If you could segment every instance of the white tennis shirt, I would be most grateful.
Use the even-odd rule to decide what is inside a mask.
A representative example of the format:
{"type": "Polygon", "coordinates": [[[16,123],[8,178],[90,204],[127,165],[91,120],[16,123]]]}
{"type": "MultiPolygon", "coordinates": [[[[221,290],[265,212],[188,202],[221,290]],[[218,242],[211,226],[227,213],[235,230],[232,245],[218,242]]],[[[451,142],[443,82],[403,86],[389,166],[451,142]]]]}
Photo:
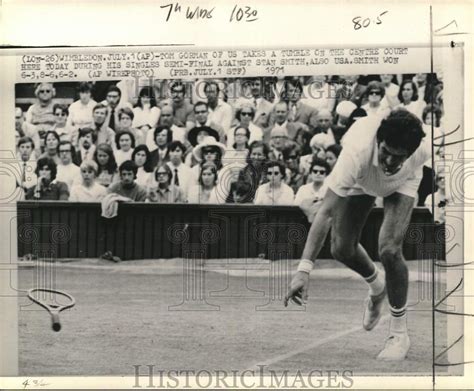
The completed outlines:
{"type": "Polygon", "coordinates": [[[377,117],[365,117],[356,121],[343,138],[343,149],[332,172],[326,180],[328,187],[339,196],[344,197],[363,194],[382,197],[388,196],[396,192],[415,198],[423,173],[423,166],[431,156],[431,141],[425,137],[417,149],[404,163],[402,167],[396,174],[388,176],[384,173],[378,161],[378,150],[376,134],[382,120],[377,117]]]}

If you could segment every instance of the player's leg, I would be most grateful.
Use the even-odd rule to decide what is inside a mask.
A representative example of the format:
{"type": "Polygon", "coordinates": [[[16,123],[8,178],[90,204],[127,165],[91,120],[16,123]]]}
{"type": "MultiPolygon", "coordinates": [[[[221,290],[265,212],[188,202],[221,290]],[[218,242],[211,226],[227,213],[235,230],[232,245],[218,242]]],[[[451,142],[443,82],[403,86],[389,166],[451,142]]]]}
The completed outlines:
{"type": "Polygon", "coordinates": [[[374,204],[374,197],[363,195],[348,197],[347,203],[335,212],[332,229],[332,251],[333,257],[361,275],[369,286],[369,294],[365,301],[365,307],[363,319],[363,326],[366,330],[370,330],[374,328],[380,319],[384,300],[386,295],[385,284],[383,277],[374,263],[360,243],[360,236],[368,216],[374,204]]]}
{"type": "Polygon", "coordinates": [[[395,193],[384,199],[384,218],[379,236],[379,252],[381,261],[384,265],[386,276],[386,283],[391,314],[389,337],[385,349],[380,353],[379,358],[385,360],[403,360],[405,357],[410,345],[407,331],[406,314],[406,307],[408,288],[408,270],[402,253],[402,249],[405,230],[409,223],[414,204],[414,198],[399,193],[395,193]]]}

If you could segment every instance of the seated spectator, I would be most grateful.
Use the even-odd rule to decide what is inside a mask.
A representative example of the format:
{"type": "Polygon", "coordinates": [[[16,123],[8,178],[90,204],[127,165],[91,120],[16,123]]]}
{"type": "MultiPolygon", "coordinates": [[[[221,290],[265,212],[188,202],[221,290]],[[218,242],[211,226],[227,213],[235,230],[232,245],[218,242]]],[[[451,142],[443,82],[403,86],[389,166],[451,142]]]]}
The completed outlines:
{"type": "Polygon", "coordinates": [[[157,149],[156,138],[156,129],[160,128],[162,129],[165,128],[170,131],[170,138],[168,142],[175,140],[180,141],[184,143],[186,142],[186,135],[187,131],[185,127],[180,127],[175,124],[175,120],[173,110],[173,108],[169,105],[162,106],[161,113],[158,127],[152,132],[148,132],[147,137],[146,144],[152,153],[157,149]]]}
{"type": "Polygon", "coordinates": [[[45,137],[44,151],[40,157],[48,157],[54,160],[56,164],[60,164],[60,159],[58,153],[58,148],[60,141],[60,139],[58,135],[55,131],[51,130],[46,132],[45,137]]]}
{"type": "Polygon", "coordinates": [[[254,197],[254,192],[252,192],[252,186],[250,183],[243,181],[232,182],[230,189],[229,195],[226,201],[228,203],[238,203],[242,204],[247,203],[252,203],[253,195],[254,197]]]}
{"type": "Polygon", "coordinates": [[[132,133],[135,139],[135,145],[145,144],[146,138],[146,134],[143,130],[136,128],[132,128],[132,126],[134,115],[133,111],[129,107],[126,107],[119,109],[118,117],[119,119],[119,132],[128,131],[132,133]]]}
{"type": "Polygon", "coordinates": [[[235,141],[231,148],[227,148],[224,164],[236,162],[245,162],[247,158],[249,151],[249,143],[250,133],[249,129],[241,126],[237,126],[234,131],[234,139],[235,141]]]}
{"type": "Polygon", "coordinates": [[[132,161],[134,161],[138,168],[137,173],[136,183],[141,186],[147,188],[150,184],[153,179],[153,169],[151,165],[151,155],[146,145],[142,144],[137,146],[133,151],[131,158],[132,161]]]}
{"type": "Polygon", "coordinates": [[[219,85],[216,81],[209,80],[205,82],[204,91],[207,101],[209,111],[208,118],[210,127],[217,125],[216,131],[220,132],[220,139],[217,140],[225,144],[225,134],[232,127],[233,111],[231,105],[226,102],[220,97],[221,93],[219,85]]]}
{"type": "Polygon", "coordinates": [[[115,138],[116,148],[114,152],[116,162],[120,166],[124,161],[128,160],[132,160],[133,149],[135,148],[135,137],[131,131],[123,131],[117,133],[115,138]]]}
{"type": "Polygon", "coordinates": [[[390,113],[391,109],[387,107],[382,104],[382,100],[385,95],[385,90],[381,82],[375,81],[369,82],[365,94],[366,92],[368,102],[361,107],[367,112],[367,116],[377,116],[383,119],[387,117],[390,113]]]}
{"type": "MultiPolygon", "coordinates": [[[[249,129],[250,133],[249,143],[252,143],[254,141],[259,141],[263,139],[263,130],[252,122],[255,116],[255,109],[253,105],[245,103],[240,107],[236,109],[236,118],[238,122],[238,126],[243,127],[249,129]]],[[[234,136],[235,131],[235,127],[227,130],[227,146],[230,147],[235,143],[234,136]]]]}
{"type": "Polygon", "coordinates": [[[274,123],[272,125],[271,121],[269,125],[263,132],[263,141],[270,144],[271,136],[271,131],[275,128],[283,128],[286,132],[290,140],[296,140],[297,134],[302,133],[309,133],[309,128],[307,125],[297,121],[292,122],[288,121],[289,114],[288,103],[284,101],[280,101],[274,105],[272,115],[274,119],[274,123]]]}
{"type": "MultiPolygon", "coordinates": [[[[110,85],[107,90],[106,101],[100,102],[108,108],[107,115],[105,122],[105,126],[113,130],[114,132],[118,130],[119,124],[118,112],[120,107],[127,107],[132,109],[131,105],[126,99],[122,100],[122,92],[120,88],[116,85],[110,85]]],[[[98,141],[103,143],[103,140],[98,141]]]]}
{"type": "Polygon", "coordinates": [[[436,185],[438,189],[433,195],[426,198],[425,205],[431,212],[434,204],[434,215],[433,217],[436,224],[444,224],[446,221],[446,214],[445,209],[446,205],[449,205],[452,201],[451,197],[447,194],[445,182],[445,172],[443,171],[436,174],[436,185]]]}
{"type": "Polygon", "coordinates": [[[111,183],[116,182],[119,180],[117,169],[117,165],[115,159],[111,146],[105,143],[103,143],[98,145],[94,154],[94,160],[98,166],[98,173],[96,181],[101,185],[107,188],[111,183]]]}
{"type": "Polygon", "coordinates": [[[150,202],[161,203],[182,203],[187,201],[184,194],[180,187],[172,184],[172,173],[170,167],[165,163],[160,163],[157,167],[154,174],[155,176],[156,185],[151,187],[148,191],[148,199],[150,202]]]}
{"type": "Polygon", "coordinates": [[[313,153],[310,146],[310,142],[312,138],[312,134],[307,131],[303,129],[299,129],[296,134],[294,140],[297,145],[298,145],[301,151],[302,156],[313,153]]]}
{"type": "Polygon", "coordinates": [[[191,186],[188,193],[188,202],[196,204],[215,204],[219,203],[218,191],[217,186],[218,174],[217,167],[215,163],[211,161],[204,161],[200,167],[200,171],[198,179],[198,185],[191,186]]]}
{"type": "Polygon", "coordinates": [[[296,194],[294,205],[299,206],[308,218],[309,223],[313,221],[315,216],[321,205],[327,189],[324,185],[324,181],[329,173],[330,168],[327,162],[316,157],[312,162],[310,170],[311,182],[301,187],[296,194]]]}
{"type": "MultiPolygon", "coordinates": [[[[201,164],[204,162],[212,162],[216,165],[217,173],[223,168],[222,160],[226,152],[226,149],[224,145],[216,141],[214,137],[208,136],[199,144],[193,149],[193,154],[195,159],[201,164]]],[[[200,174],[201,166],[196,164],[192,169],[192,178],[199,178],[200,174]]],[[[198,185],[195,181],[193,185],[198,185]]]]}
{"type": "MultiPolygon", "coordinates": [[[[158,126],[154,131],[155,149],[151,151],[151,165],[153,169],[160,163],[169,161],[169,151],[168,147],[169,143],[173,140],[173,133],[170,127],[164,126],[158,126]]],[[[166,111],[162,114],[166,114],[166,111]]]]}
{"type": "Polygon", "coordinates": [[[310,144],[311,149],[312,153],[308,155],[302,156],[300,159],[300,172],[306,177],[310,178],[308,176],[312,160],[316,157],[325,160],[326,156],[325,147],[328,141],[326,135],[321,133],[312,137],[310,144]]]}
{"type": "Polygon", "coordinates": [[[187,200],[189,187],[192,183],[192,170],[190,167],[183,163],[184,158],[184,154],[186,151],[186,147],[181,142],[177,141],[172,141],[169,145],[169,162],[167,163],[171,170],[172,174],[172,184],[180,188],[183,192],[187,200]]]}
{"type": "Polygon", "coordinates": [[[69,112],[67,106],[62,104],[55,104],[53,107],[53,112],[55,116],[56,120],[56,125],[55,123],[54,129],[62,141],[63,140],[70,141],[72,136],[71,132],[71,128],[67,127],[67,120],[69,112]]]}
{"type": "Polygon", "coordinates": [[[98,171],[98,166],[96,162],[92,160],[87,160],[82,163],[80,169],[82,180],[72,186],[71,193],[69,199],[70,201],[79,202],[100,202],[104,198],[107,193],[107,189],[103,186],[97,183],[96,179],[98,171]]]}
{"type": "MultiPolygon", "coordinates": [[[[194,111],[193,105],[188,102],[185,98],[186,93],[185,86],[186,85],[179,81],[174,81],[170,87],[171,96],[172,100],[171,105],[172,111],[174,115],[174,121],[175,125],[188,131],[195,126],[194,111]]],[[[179,139],[182,143],[185,139],[179,139]]]]}
{"type": "Polygon", "coordinates": [[[25,115],[25,126],[26,134],[31,136],[32,133],[38,133],[41,137],[41,132],[45,132],[54,128],[56,121],[53,110],[54,104],[53,98],[56,94],[56,91],[52,83],[45,82],[43,83],[39,83],[35,89],[35,94],[37,101],[29,107],[25,115]]]}
{"type": "Polygon", "coordinates": [[[115,193],[125,197],[129,198],[133,201],[142,202],[146,201],[147,197],[147,193],[146,189],[139,185],[135,181],[136,177],[138,168],[134,162],[130,160],[127,160],[120,165],[119,168],[120,181],[114,183],[110,185],[107,189],[108,193],[115,193]]]}
{"type": "Polygon", "coordinates": [[[397,108],[401,108],[405,109],[414,114],[420,119],[422,119],[422,114],[423,110],[426,105],[425,101],[423,99],[419,99],[418,90],[416,84],[411,80],[404,80],[401,85],[399,93],[398,98],[401,103],[397,108]]]}
{"type": "Polygon", "coordinates": [[[300,150],[295,144],[287,147],[283,151],[283,157],[286,167],[286,174],[285,183],[292,188],[295,194],[301,186],[305,183],[305,179],[300,170],[299,165],[300,154],[300,150]]]}
{"type": "Polygon", "coordinates": [[[392,82],[394,75],[390,74],[381,74],[380,77],[382,85],[385,91],[385,95],[382,100],[381,105],[391,110],[398,106],[401,103],[398,99],[398,95],[400,87],[396,84],[392,82]]]}
{"type": "Polygon", "coordinates": [[[80,128],[78,136],[79,136],[78,140],[79,150],[75,154],[74,159],[73,157],[73,162],[78,166],[85,160],[92,160],[94,155],[95,150],[96,148],[95,143],[97,139],[97,135],[92,128],[80,128]]]}
{"type": "Polygon", "coordinates": [[[26,136],[25,125],[24,117],[22,109],[20,107],[16,107],[15,110],[15,130],[18,137],[19,138],[26,136]]]}
{"type": "Polygon", "coordinates": [[[92,85],[87,82],[81,82],[78,87],[79,95],[79,100],[72,103],[69,107],[69,113],[66,126],[71,132],[75,129],[86,127],[93,127],[94,120],[93,119],[93,110],[97,103],[92,98],[92,85]]]}
{"type": "Polygon", "coordinates": [[[69,193],[67,185],[64,183],[56,180],[57,168],[54,160],[48,157],[43,157],[38,160],[35,172],[38,179],[36,186],[30,187],[27,191],[25,198],[28,200],[62,200],[67,201],[69,197],[69,193]]]}
{"type": "Polygon", "coordinates": [[[290,187],[284,183],[285,177],[286,179],[285,166],[280,161],[271,161],[266,164],[266,175],[269,180],[269,182],[259,186],[256,192],[254,204],[259,205],[292,205],[294,200],[294,193],[291,187],[290,187]]]}
{"type": "Polygon", "coordinates": [[[342,146],[338,144],[334,144],[327,147],[325,153],[326,157],[325,158],[330,168],[329,173],[333,169],[342,150],[342,146]]]}
{"type": "Polygon", "coordinates": [[[195,158],[192,153],[193,147],[199,144],[208,136],[212,136],[219,142],[219,133],[214,129],[207,126],[203,126],[201,127],[195,127],[189,131],[188,136],[188,141],[190,145],[185,154],[186,156],[185,160],[185,164],[190,167],[194,166],[199,163],[195,158]]]}
{"type": "Polygon", "coordinates": [[[72,146],[71,142],[67,141],[61,141],[58,148],[60,158],[60,162],[57,166],[57,174],[56,179],[67,184],[69,192],[74,182],[80,182],[80,168],[72,162],[72,158],[75,153],[74,147],[72,146]]]}
{"type": "Polygon", "coordinates": [[[251,192],[250,201],[253,202],[257,188],[266,181],[265,172],[265,164],[268,160],[269,152],[269,146],[261,141],[255,141],[249,145],[249,155],[247,159],[247,164],[241,171],[237,180],[246,182],[251,185],[251,192]]]}
{"type": "MultiPolygon", "coordinates": [[[[218,141],[225,142],[225,133],[224,128],[218,123],[214,122],[209,119],[209,107],[206,102],[198,101],[194,106],[194,112],[196,123],[195,129],[196,128],[208,127],[211,128],[218,133],[216,139],[218,141]]],[[[188,134],[188,140],[189,138],[189,132],[188,134]]],[[[229,128],[225,129],[226,130],[230,128],[230,125],[229,128]]]]}
{"type": "Polygon", "coordinates": [[[436,144],[440,144],[444,135],[444,133],[440,126],[441,123],[442,113],[441,109],[439,107],[429,104],[424,109],[422,114],[423,128],[426,135],[427,139],[431,139],[432,127],[431,125],[433,125],[434,134],[433,135],[436,144]]]}
{"type": "Polygon", "coordinates": [[[273,128],[271,132],[271,138],[270,145],[271,149],[269,155],[269,160],[283,161],[283,151],[288,145],[288,134],[284,128],[273,128]]]}
{"type": "Polygon", "coordinates": [[[287,119],[291,122],[298,122],[304,124],[312,131],[316,125],[316,118],[318,111],[314,108],[306,104],[302,100],[302,86],[298,79],[294,80],[288,80],[285,86],[284,96],[284,100],[288,102],[289,114],[287,119]]]}
{"type": "Polygon", "coordinates": [[[36,160],[34,156],[34,142],[30,137],[24,136],[19,139],[17,146],[17,156],[19,157],[20,171],[21,169],[20,177],[17,181],[17,187],[20,187],[22,189],[22,193],[20,199],[24,199],[27,190],[37,184],[37,177],[35,173],[36,165],[36,160]]]}
{"type": "Polygon", "coordinates": [[[335,137],[331,127],[333,123],[333,117],[330,111],[326,109],[322,109],[317,113],[316,119],[315,126],[313,130],[313,134],[325,134],[327,141],[327,145],[330,145],[336,143],[335,137]]]}
{"type": "Polygon", "coordinates": [[[256,110],[253,119],[254,124],[262,129],[267,128],[270,124],[270,116],[274,105],[266,99],[264,92],[264,78],[260,77],[253,77],[246,80],[245,79],[242,85],[242,95],[235,104],[235,107],[241,107],[246,104],[251,106],[256,110]]]}
{"type": "Polygon", "coordinates": [[[140,129],[144,126],[148,126],[150,129],[154,129],[157,125],[160,117],[161,111],[157,104],[152,87],[144,87],[140,90],[137,103],[133,110],[134,115],[132,127],[140,129]]]}
{"type": "Polygon", "coordinates": [[[330,85],[327,81],[327,77],[323,75],[315,75],[310,77],[309,77],[307,81],[303,87],[303,97],[305,97],[300,100],[318,111],[324,109],[330,112],[334,109],[336,96],[336,88],[330,85]]]}

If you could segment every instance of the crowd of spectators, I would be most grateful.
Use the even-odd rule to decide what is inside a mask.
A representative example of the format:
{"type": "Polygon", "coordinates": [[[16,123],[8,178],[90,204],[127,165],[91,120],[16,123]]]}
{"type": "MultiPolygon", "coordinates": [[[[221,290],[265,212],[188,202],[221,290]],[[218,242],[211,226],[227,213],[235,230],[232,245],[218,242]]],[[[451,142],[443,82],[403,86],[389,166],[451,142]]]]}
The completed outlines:
{"type": "MultiPolygon", "coordinates": [[[[122,86],[127,83],[110,83],[105,89],[105,99],[101,100],[93,83],[75,83],[77,98],[70,106],[55,102],[55,86],[51,83],[39,83],[35,89],[35,102],[23,110],[18,104],[15,112],[18,160],[21,166],[21,177],[18,184],[24,191],[24,198],[36,200],[67,200],[79,202],[98,202],[108,193],[116,193],[136,201],[163,203],[253,203],[261,205],[299,205],[311,221],[325,193],[324,181],[334,166],[343,147],[344,135],[350,126],[361,117],[372,116],[386,117],[394,110],[408,110],[420,118],[428,137],[434,124],[434,137],[443,138],[443,83],[433,74],[385,75],[365,75],[200,80],[192,81],[166,80],[135,84],[135,95],[122,86]]],[[[433,170],[426,166],[425,179],[420,187],[418,204],[423,205],[432,188],[433,170]]]]}

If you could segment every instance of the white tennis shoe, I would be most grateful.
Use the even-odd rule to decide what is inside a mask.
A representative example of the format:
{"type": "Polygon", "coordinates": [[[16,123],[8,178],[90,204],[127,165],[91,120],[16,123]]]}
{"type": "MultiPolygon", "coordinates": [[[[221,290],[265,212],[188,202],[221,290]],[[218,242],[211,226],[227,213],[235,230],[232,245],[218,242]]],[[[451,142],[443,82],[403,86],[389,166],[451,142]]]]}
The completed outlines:
{"type": "Polygon", "coordinates": [[[386,288],[378,295],[374,296],[369,294],[365,301],[365,309],[363,317],[363,326],[365,330],[370,331],[376,326],[379,321],[381,317],[384,300],[387,294],[386,288]]]}
{"type": "Polygon", "coordinates": [[[404,360],[407,354],[410,347],[410,341],[409,337],[407,333],[392,333],[387,339],[384,349],[381,351],[377,357],[378,360],[387,361],[400,361],[404,360]]]}

